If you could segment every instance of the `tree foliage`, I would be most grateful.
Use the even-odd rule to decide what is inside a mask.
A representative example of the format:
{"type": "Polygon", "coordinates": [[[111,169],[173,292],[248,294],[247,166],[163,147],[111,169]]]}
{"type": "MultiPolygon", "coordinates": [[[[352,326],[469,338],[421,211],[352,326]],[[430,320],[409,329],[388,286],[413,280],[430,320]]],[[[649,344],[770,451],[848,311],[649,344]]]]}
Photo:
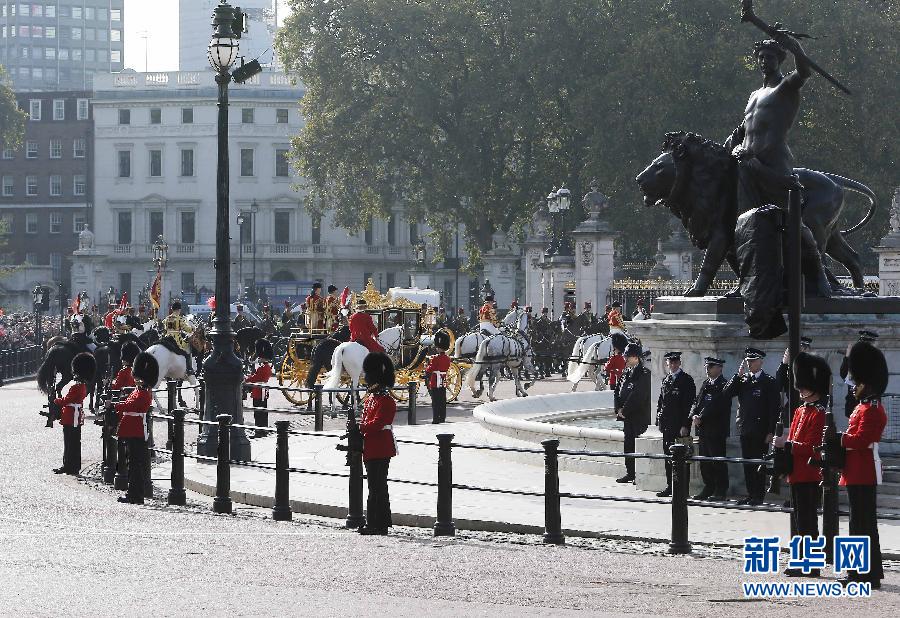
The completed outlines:
{"type": "MultiPolygon", "coordinates": [[[[487,248],[492,231],[526,223],[547,191],[564,181],[576,197],[582,195],[593,176],[612,200],[611,224],[621,232],[619,250],[626,259],[652,255],[656,239],[669,233],[661,212],[643,208],[633,178],[657,152],[666,130],[692,130],[722,141],[739,122],[749,93],[761,84],[748,52],[761,33],[740,22],[737,0],[332,0],[291,0],[293,12],[277,40],[282,58],[308,88],[301,105],[308,123],[293,142],[293,155],[307,183],[308,203],[312,210],[334,210],[338,224],[357,230],[369,217],[384,217],[397,202],[444,235],[458,222],[465,222],[472,246],[487,248]]],[[[795,30],[828,36],[804,43],[809,55],[846,82],[857,95],[846,98],[817,76],[804,89],[801,115],[790,139],[797,165],[835,172],[870,184],[885,203],[896,180],[898,79],[896,25],[900,16],[896,3],[878,0],[804,2],[765,0],[756,11],[770,22],[780,20],[795,30]]],[[[867,230],[852,239],[863,247],[884,234],[888,210],[883,207],[867,230]]],[[[868,205],[851,197],[847,220],[859,220],[868,205]]]]}
{"type": "Polygon", "coordinates": [[[4,68],[0,64],[0,147],[5,148],[18,146],[24,134],[24,114],[19,110],[15,95],[7,81],[4,68]]]}

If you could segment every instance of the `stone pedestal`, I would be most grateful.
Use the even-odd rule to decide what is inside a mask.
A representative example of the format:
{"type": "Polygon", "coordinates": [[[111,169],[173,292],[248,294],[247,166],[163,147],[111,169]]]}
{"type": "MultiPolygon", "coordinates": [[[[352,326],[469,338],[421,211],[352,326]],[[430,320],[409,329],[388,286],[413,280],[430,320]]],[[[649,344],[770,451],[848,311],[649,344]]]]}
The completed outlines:
{"type": "MultiPolygon", "coordinates": [[[[699,387],[705,376],[704,356],[715,356],[726,361],[724,374],[728,379],[738,370],[747,346],[753,346],[767,352],[763,369],[774,376],[788,343],[786,335],[775,340],[761,341],[748,338],[741,300],[718,297],[693,298],[665,297],[656,300],[652,320],[629,322],[629,333],[640,338],[644,348],[652,351],[652,417],[655,418],[655,407],[664,373],[664,353],[671,351],[682,351],[682,369],[692,376],[699,387]]],[[[885,352],[891,375],[887,391],[892,394],[900,391],[900,297],[860,298],[847,297],[831,299],[807,299],[802,322],[802,334],[812,338],[812,352],[827,359],[833,373],[833,393],[835,416],[840,431],[846,428],[847,420],[843,413],[844,386],[839,376],[839,369],[848,344],[857,340],[859,330],[868,329],[879,333],[878,347],[885,352]]],[[[637,460],[638,487],[654,489],[666,486],[664,472],[661,463],[637,460]]],[[[638,440],[636,450],[640,452],[662,452],[662,442],[656,429],[652,428],[638,440]]],[[[737,465],[730,465],[731,491],[738,494],[745,493],[742,469],[737,465]]],[[[732,436],[729,440],[728,455],[738,456],[740,452],[734,420],[737,404],[735,400],[732,411],[732,436]]],[[[882,452],[890,452],[896,448],[895,443],[882,443],[882,452]]],[[[692,487],[697,483],[699,471],[692,471],[692,487]]]]}
{"type": "Polygon", "coordinates": [[[515,298],[517,269],[520,259],[518,252],[513,250],[508,244],[505,233],[499,232],[492,235],[492,249],[484,254],[482,258],[484,266],[484,278],[489,281],[494,292],[495,299],[499,308],[507,309],[515,298]]]}
{"type": "Polygon", "coordinates": [[[417,267],[410,270],[411,287],[421,289],[433,289],[433,277],[432,273],[422,268],[417,267]]]}
{"type": "Polygon", "coordinates": [[[542,264],[543,275],[542,280],[542,291],[543,301],[542,306],[550,308],[551,319],[555,319],[562,313],[565,294],[565,287],[568,282],[575,281],[575,256],[564,256],[556,255],[551,257],[546,256],[542,264]]]}
{"type": "Polygon", "coordinates": [[[602,314],[602,309],[606,303],[608,290],[614,277],[614,235],[605,221],[600,220],[598,211],[589,212],[589,218],[571,233],[575,240],[575,255],[574,265],[577,288],[577,311],[581,311],[585,301],[590,301],[595,312],[602,314]]]}
{"type": "Polygon", "coordinates": [[[693,281],[693,256],[695,250],[679,221],[675,223],[673,232],[669,239],[661,242],[658,248],[664,257],[664,265],[673,279],[680,281],[693,281]]]}
{"type": "Polygon", "coordinates": [[[107,255],[91,248],[76,250],[71,257],[72,263],[69,289],[76,291],[86,291],[96,303],[99,299],[95,296],[99,293],[105,293],[104,266],[107,259],[107,255]]]}
{"type": "Polygon", "coordinates": [[[873,251],[879,255],[879,295],[885,296],[892,295],[900,295],[900,186],[895,191],[890,216],[890,223],[889,234],[882,239],[878,246],[873,247],[873,251]]]}

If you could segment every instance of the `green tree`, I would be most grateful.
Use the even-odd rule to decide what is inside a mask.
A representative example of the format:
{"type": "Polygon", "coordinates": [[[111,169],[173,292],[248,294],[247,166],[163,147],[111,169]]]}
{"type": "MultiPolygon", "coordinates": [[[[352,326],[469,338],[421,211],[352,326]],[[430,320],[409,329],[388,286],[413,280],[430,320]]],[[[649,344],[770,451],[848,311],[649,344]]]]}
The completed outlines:
{"type": "Polygon", "coordinates": [[[4,68],[0,64],[0,147],[6,148],[18,146],[24,134],[24,114],[19,110],[15,95],[7,81],[4,68]]]}

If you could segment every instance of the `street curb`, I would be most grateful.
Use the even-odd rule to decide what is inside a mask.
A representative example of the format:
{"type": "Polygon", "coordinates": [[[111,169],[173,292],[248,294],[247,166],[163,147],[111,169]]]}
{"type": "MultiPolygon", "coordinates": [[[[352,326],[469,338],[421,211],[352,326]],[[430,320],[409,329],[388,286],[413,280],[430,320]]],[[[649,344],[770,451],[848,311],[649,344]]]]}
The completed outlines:
{"type": "Polygon", "coordinates": [[[5,379],[3,381],[4,385],[9,384],[14,384],[18,383],[31,381],[36,380],[38,374],[31,374],[31,375],[5,379]]]}

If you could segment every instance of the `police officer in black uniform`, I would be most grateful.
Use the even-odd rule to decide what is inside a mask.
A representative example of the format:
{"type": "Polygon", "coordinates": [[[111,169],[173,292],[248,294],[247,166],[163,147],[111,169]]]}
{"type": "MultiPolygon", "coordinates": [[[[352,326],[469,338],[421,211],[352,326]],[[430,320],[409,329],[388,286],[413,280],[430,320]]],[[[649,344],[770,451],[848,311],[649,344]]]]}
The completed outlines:
{"type": "MultiPolygon", "coordinates": [[[[738,397],[739,407],[736,422],[739,428],[742,457],[748,459],[761,459],[766,453],[773,436],[780,409],[780,391],[775,378],[762,370],[762,364],[766,354],[759,349],[748,347],[745,351],[745,358],[736,374],[729,380],[724,390],[725,395],[729,400],[734,397],[738,397]],[[745,365],[749,371],[743,372],[745,365]]],[[[762,504],[766,489],[766,479],[765,472],[758,472],[759,464],[744,464],[744,475],[748,496],[737,503],[742,504],[757,505],[762,504]]]]}
{"type": "MultiPolygon", "coordinates": [[[[848,362],[849,352],[854,344],[850,344],[844,357],[839,372],[841,378],[847,386],[847,392],[845,398],[845,416],[849,418],[859,402],[854,395],[855,384],[848,376],[848,362]]],[[[879,336],[878,334],[872,331],[862,330],[859,333],[859,337],[858,341],[866,342],[875,345],[879,336]]]]}
{"type": "MultiPolygon", "coordinates": [[[[724,361],[714,357],[705,357],[707,377],[702,384],[691,412],[692,422],[697,431],[699,455],[709,457],[726,457],[726,440],[730,433],[731,409],[731,399],[722,394],[727,381],[723,375],[724,361]]],[[[699,464],[704,487],[701,492],[692,497],[696,500],[706,500],[725,501],[729,485],[728,465],[724,462],[712,462],[704,461],[699,464]]]]}
{"type": "MultiPolygon", "coordinates": [[[[669,454],[669,449],[680,437],[689,436],[691,423],[690,414],[696,394],[696,387],[694,379],[681,369],[681,352],[669,352],[664,356],[668,374],[662,381],[657,407],[656,424],[663,436],[663,449],[665,453],[669,454]]],[[[666,460],[665,465],[667,481],[667,489],[657,493],[658,498],[671,496],[672,485],[671,478],[671,461],[666,460]]]]}
{"type": "MultiPolygon", "coordinates": [[[[623,421],[624,443],[623,453],[633,453],[635,449],[635,438],[645,432],[650,423],[651,389],[651,372],[643,363],[643,351],[640,345],[632,343],[626,346],[623,354],[626,361],[626,368],[618,385],[616,396],[617,405],[616,418],[623,421]]],[[[625,458],[626,476],[616,479],[617,483],[633,483],[635,479],[635,466],[633,458],[625,458]]]]}

